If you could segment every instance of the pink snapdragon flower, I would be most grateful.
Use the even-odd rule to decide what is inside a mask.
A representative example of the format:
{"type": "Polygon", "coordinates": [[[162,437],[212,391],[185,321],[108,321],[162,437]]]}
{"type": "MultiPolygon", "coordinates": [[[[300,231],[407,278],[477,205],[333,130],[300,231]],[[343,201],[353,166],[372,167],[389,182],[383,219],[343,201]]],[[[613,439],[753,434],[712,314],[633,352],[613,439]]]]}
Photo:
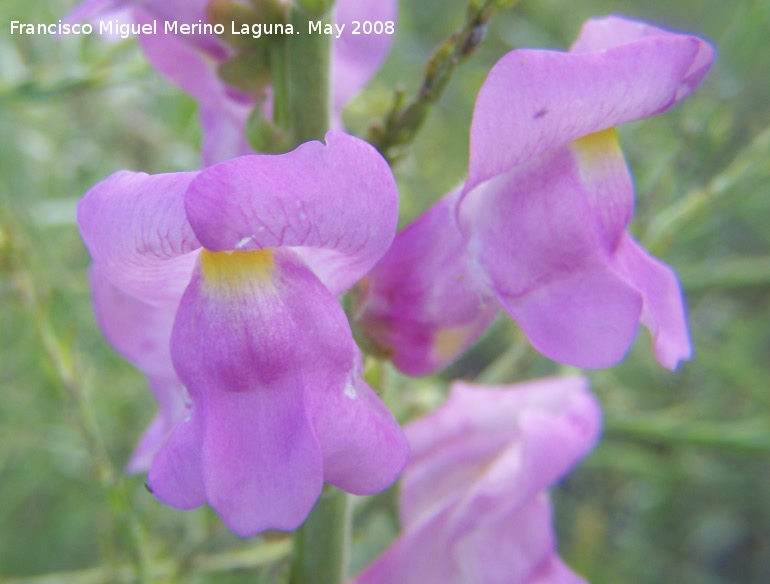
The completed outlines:
{"type": "Polygon", "coordinates": [[[669,32],[617,16],[587,21],[570,52],[515,50],[496,63],[478,94],[471,128],[469,174],[464,186],[450,194],[396,237],[393,247],[365,281],[358,322],[363,331],[392,358],[396,366],[410,374],[426,374],[447,364],[475,341],[502,307],[521,327],[535,348],[554,360],[581,367],[607,367],[621,360],[634,339],[640,322],[651,330],[656,358],[664,367],[674,368],[691,354],[682,296],[674,271],[646,253],[626,231],[634,205],[633,184],[613,127],[623,123],[663,113],[677,104],[698,86],[714,60],[711,46],[699,38],[669,32]]]}
{"type": "MultiPolygon", "coordinates": [[[[214,35],[184,35],[164,34],[161,29],[156,35],[142,35],[137,38],[150,64],[167,79],[197,100],[203,133],[203,162],[207,165],[252,152],[246,137],[246,123],[251,111],[260,99],[266,100],[270,111],[269,91],[259,96],[230,87],[220,79],[216,68],[233,56],[233,50],[214,35]]],[[[333,40],[331,71],[332,103],[332,123],[335,128],[342,128],[341,114],[345,105],[360,92],[381,66],[389,50],[394,35],[385,34],[375,35],[354,34],[353,21],[396,21],[397,0],[338,0],[333,10],[333,21],[346,25],[342,34],[333,40]]],[[[157,19],[160,27],[166,21],[194,24],[207,22],[206,9],[211,0],[85,0],[68,16],[70,20],[108,19],[117,17],[138,23],[148,23],[157,19]]]]}
{"type": "Polygon", "coordinates": [[[548,488],[564,476],[597,442],[600,424],[600,409],[582,377],[546,379],[507,387],[485,387],[456,382],[445,405],[404,428],[413,453],[403,477],[400,498],[400,512],[403,534],[353,581],[357,584],[575,584],[584,582],[557,557],[548,488]]]}
{"type": "Polygon", "coordinates": [[[270,528],[292,530],[304,520],[327,482],[354,494],[369,494],[387,487],[398,477],[408,457],[408,447],[397,422],[361,377],[361,356],[336,297],[369,270],[391,244],[397,220],[397,190],[388,165],[371,145],[337,131],[327,133],[327,145],[312,141],[283,156],[254,155],[236,158],[197,172],[154,175],[122,171],[91,188],[78,207],[78,224],[93,259],[93,284],[100,324],[120,351],[160,377],[172,374],[167,357],[190,398],[150,465],[148,486],[160,501],[181,509],[191,509],[208,502],[235,533],[246,537],[270,528]],[[122,304],[138,316],[108,310],[122,304]]]}

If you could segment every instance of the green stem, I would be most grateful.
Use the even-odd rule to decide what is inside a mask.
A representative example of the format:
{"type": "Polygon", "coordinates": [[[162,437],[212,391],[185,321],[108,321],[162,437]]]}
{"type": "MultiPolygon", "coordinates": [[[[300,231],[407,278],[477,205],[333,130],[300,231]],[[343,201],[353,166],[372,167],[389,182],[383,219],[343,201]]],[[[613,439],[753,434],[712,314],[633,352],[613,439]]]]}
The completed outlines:
{"type": "Polygon", "coordinates": [[[770,127],[767,127],[754,138],[733,160],[724,170],[712,178],[704,187],[693,190],[677,202],[661,212],[640,239],[651,253],[658,255],[680,234],[686,225],[695,221],[705,213],[714,213],[717,204],[726,202],[730,195],[737,195],[739,183],[750,180],[762,185],[770,174],[770,166],[767,162],[770,152],[770,127]]]}
{"type": "MultiPolygon", "coordinates": [[[[173,560],[164,560],[154,563],[148,576],[143,579],[134,566],[125,564],[109,567],[100,567],[68,572],[58,572],[35,576],[11,578],[10,580],[3,580],[3,584],[60,584],[64,581],[68,584],[112,584],[121,583],[132,584],[138,581],[161,581],[166,582],[177,574],[178,566],[173,560]]],[[[189,572],[198,575],[231,573],[241,570],[251,570],[276,563],[287,557],[290,552],[290,542],[287,538],[275,541],[263,542],[252,548],[209,555],[197,555],[191,562],[189,572]]]]}
{"type": "Polygon", "coordinates": [[[647,416],[632,418],[615,418],[608,416],[605,423],[605,435],[610,436],[623,436],[656,443],[671,444],[682,444],[735,449],[748,452],[770,452],[770,435],[768,431],[768,422],[766,417],[759,417],[734,423],[684,420],[652,414],[647,416]]]}
{"type": "Polygon", "coordinates": [[[678,269],[679,276],[687,292],[711,290],[740,288],[754,286],[770,286],[770,256],[762,256],[760,257],[747,257],[729,258],[716,262],[712,261],[689,265],[678,269]]]}
{"type": "Polygon", "coordinates": [[[287,131],[290,129],[289,96],[287,73],[287,61],[286,56],[287,48],[287,44],[284,40],[279,38],[270,46],[270,61],[271,81],[273,92],[273,121],[275,125],[282,129],[287,131]]]}
{"type": "Polygon", "coordinates": [[[294,534],[294,545],[290,584],[340,584],[344,581],[347,559],[349,524],[349,516],[348,499],[346,493],[327,485],[322,495],[306,521],[294,534]]]}
{"type": "Polygon", "coordinates": [[[329,16],[310,19],[308,15],[300,10],[295,10],[289,19],[296,33],[287,38],[287,85],[288,109],[293,147],[309,140],[323,140],[330,123],[331,95],[329,76],[330,70],[331,36],[317,32],[309,33],[309,21],[320,22],[322,27],[330,23],[329,16]]]}
{"type": "Polygon", "coordinates": [[[382,122],[373,124],[368,133],[367,140],[375,146],[388,161],[392,162],[400,154],[399,149],[409,144],[416,136],[426,119],[432,105],[438,101],[450,81],[457,66],[473,54],[480,45],[485,35],[488,22],[497,11],[513,6],[519,0],[469,0],[465,22],[462,27],[440,46],[436,50],[427,63],[423,83],[417,95],[409,102],[405,103],[403,90],[397,90],[391,110],[382,122]]]}
{"type": "Polygon", "coordinates": [[[511,336],[511,341],[509,347],[482,371],[474,381],[491,385],[505,383],[517,378],[527,362],[534,354],[526,337],[519,327],[513,326],[508,326],[511,336]]]}

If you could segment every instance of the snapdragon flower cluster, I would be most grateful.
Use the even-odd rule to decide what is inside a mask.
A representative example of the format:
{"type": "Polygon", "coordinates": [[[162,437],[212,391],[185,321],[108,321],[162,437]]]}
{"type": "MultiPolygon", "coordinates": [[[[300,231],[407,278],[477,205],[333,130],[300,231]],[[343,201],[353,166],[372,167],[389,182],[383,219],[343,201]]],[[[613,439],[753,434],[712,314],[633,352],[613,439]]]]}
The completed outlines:
{"type": "MultiPolygon", "coordinates": [[[[97,321],[113,347],[146,375],[160,408],[128,464],[130,472],[149,471],[148,488],[162,502],[183,510],[210,504],[234,533],[248,537],[269,529],[294,530],[304,521],[327,483],[359,496],[384,490],[403,474],[400,507],[403,534],[355,579],[355,583],[562,583],[583,581],[557,557],[547,491],[596,444],[600,423],[599,407],[582,377],[556,378],[503,387],[486,387],[455,381],[447,403],[403,429],[362,377],[362,356],[337,297],[355,286],[354,325],[406,375],[425,375],[441,369],[473,344],[502,310],[518,323],[534,347],[554,361],[587,368],[612,366],[624,357],[641,322],[651,331],[656,359],[672,370],[691,353],[682,294],[674,271],[649,255],[627,231],[633,208],[633,186],[614,127],[669,110],[697,88],[713,61],[713,50],[704,40],[614,16],[588,21],[569,52],[520,49],[508,53],[492,68],[477,97],[470,134],[468,179],[396,236],[399,193],[389,165],[371,145],[338,129],[282,155],[252,154],[244,133],[251,109],[266,107],[260,96],[227,85],[216,68],[233,57],[233,49],[220,39],[161,36],[140,39],[151,64],[200,102],[205,169],[153,176],[121,170],[90,189],[78,207],[78,224],[93,261],[90,275],[97,321]]],[[[343,37],[333,48],[334,125],[344,103],[364,85],[384,58],[390,37],[343,37]]],[[[176,19],[206,18],[207,1],[180,3],[87,0],[70,18],[81,19],[123,8],[136,20],[173,14],[176,19]]],[[[395,3],[338,1],[336,16],[355,10],[368,19],[394,18],[395,3]]]]}

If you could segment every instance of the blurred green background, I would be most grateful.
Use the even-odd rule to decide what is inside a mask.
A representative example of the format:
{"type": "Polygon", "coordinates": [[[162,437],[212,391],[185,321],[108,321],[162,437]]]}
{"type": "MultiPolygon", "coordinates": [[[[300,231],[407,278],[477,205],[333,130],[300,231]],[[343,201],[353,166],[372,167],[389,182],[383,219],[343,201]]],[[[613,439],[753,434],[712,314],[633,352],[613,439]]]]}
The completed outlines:
{"type": "MultiPolygon", "coordinates": [[[[494,18],[482,49],[460,68],[426,126],[395,170],[403,198],[402,217],[406,222],[462,180],[467,166],[467,131],[475,95],[491,65],[506,52],[520,46],[567,48],[587,16],[618,13],[704,36],[717,44],[718,61],[702,88],[673,112],[620,128],[621,141],[637,183],[637,212],[631,230],[653,253],[677,269],[686,289],[696,358],[671,374],[653,360],[645,331],[621,366],[588,373],[605,409],[605,434],[596,452],[554,492],[561,551],[570,564],[593,583],[770,583],[770,124],[770,2],[744,0],[523,0],[517,8],[494,18]]],[[[209,510],[182,513],[162,507],[143,489],[143,477],[123,476],[121,469],[139,435],[153,416],[154,406],[141,375],[115,355],[100,336],[91,313],[86,273],[89,260],[74,223],[75,201],[93,184],[121,167],[155,173],[196,168],[199,140],[195,103],[149,69],[134,41],[109,44],[96,37],[10,36],[10,21],[57,22],[75,2],[5,0],[0,8],[0,456],[0,582],[131,582],[141,565],[160,582],[274,582],[285,572],[286,540],[280,533],[244,541],[230,535],[209,510]]],[[[430,52],[462,23],[464,4],[461,0],[403,1],[393,51],[376,80],[345,112],[350,129],[359,133],[387,110],[396,83],[414,93],[430,52]]],[[[509,381],[559,371],[526,347],[508,321],[500,321],[477,347],[438,379],[414,381],[395,377],[402,403],[429,404],[454,375],[471,376],[490,364],[509,381]]],[[[392,493],[358,505],[353,563],[360,567],[393,534],[392,493]]]]}

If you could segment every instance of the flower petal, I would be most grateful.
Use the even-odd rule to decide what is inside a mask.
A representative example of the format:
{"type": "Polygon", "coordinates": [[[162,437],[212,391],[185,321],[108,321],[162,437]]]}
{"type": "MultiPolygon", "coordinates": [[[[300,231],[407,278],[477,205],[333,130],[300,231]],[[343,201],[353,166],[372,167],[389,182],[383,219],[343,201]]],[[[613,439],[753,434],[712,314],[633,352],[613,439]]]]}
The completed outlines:
{"type": "MultiPolygon", "coordinates": [[[[421,450],[420,438],[415,438],[416,433],[421,434],[423,430],[415,431],[415,425],[419,426],[419,420],[407,426],[408,439],[413,450],[407,472],[403,477],[400,504],[400,518],[404,529],[411,530],[430,518],[458,505],[466,494],[467,489],[483,474],[485,468],[508,444],[516,439],[515,423],[510,422],[503,428],[486,430],[476,427],[472,419],[477,411],[467,416],[452,416],[446,411],[455,407],[453,395],[441,411],[446,415],[437,415],[434,426],[438,440],[433,448],[421,450]],[[458,436],[448,436],[442,433],[452,427],[457,430],[458,436]]],[[[423,428],[429,431],[427,423],[423,428]]]]}
{"type": "Polygon", "coordinates": [[[406,531],[392,543],[390,547],[370,564],[351,583],[355,584],[464,584],[458,580],[459,570],[454,557],[449,551],[444,526],[446,519],[445,515],[437,515],[406,531]]]}
{"type": "Polygon", "coordinates": [[[148,382],[159,409],[158,413],[149,426],[143,433],[126,466],[126,473],[142,473],[148,471],[154,458],[166,441],[178,422],[190,413],[185,398],[187,393],[175,373],[173,376],[163,377],[148,376],[148,382]]]}
{"type": "Polygon", "coordinates": [[[200,246],[186,218],[183,201],[183,195],[196,172],[157,175],[120,171],[92,187],[78,204],[77,218],[80,232],[94,262],[107,280],[127,294],[149,304],[165,305],[178,299],[189,281],[195,258],[194,253],[200,246]]]}
{"type": "Polygon", "coordinates": [[[369,274],[362,285],[363,299],[356,318],[357,325],[376,345],[387,353],[397,368],[410,375],[424,375],[444,367],[472,344],[492,322],[499,308],[498,301],[479,282],[467,249],[467,238],[458,228],[455,218],[455,208],[459,190],[448,195],[411,225],[398,234],[388,252],[369,274]]]}
{"type": "MultiPolygon", "coordinates": [[[[181,37],[171,34],[157,34],[155,35],[143,35],[139,37],[141,47],[151,65],[163,76],[178,87],[192,96],[204,106],[225,105],[228,101],[226,85],[218,78],[216,66],[227,57],[227,51],[222,47],[209,53],[190,43],[191,36],[181,37]]],[[[142,23],[152,22],[152,15],[136,10],[142,23]]]]}
{"type": "MultiPolygon", "coordinates": [[[[489,461],[482,475],[477,477],[454,512],[453,528],[459,533],[470,533],[480,529],[486,530],[488,518],[521,511],[542,492],[560,480],[594,447],[599,436],[600,418],[599,406],[587,390],[587,382],[579,377],[517,387],[511,393],[521,392],[526,394],[518,397],[520,412],[517,418],[517,437],[489,461]]],[[[479,388],[466,387],[462,388],[469,398],[482,399],[479,388]]]]}
{"type": "Polygon", "coordinates": [[[126,472],[133,473],[148,472],[153,460],[179,421],[189,414],[189,407],[186,401],[187,392],[177,376],[174,374],[170,376],[147,376],[147,381],[153,396],[158,405],[158,413],[144,432],[126,465],[126,472]]]}
{"type": "Polygon", "coordinates": [[[154,458],[160,450],[169,434],[174,428],[178,420],[174,420],[170,427],[161,412],[159,412],[142,434],[124,469],[127,474],[138,474],[148,472],[152,464],[154,458]]]}
{"type": "Polygon", "coordinates": [[[458,584],[465,582],[477,582],[487,584],[528,584],[533,577],[555,557],[555,537],[553,533],[553,520],[550,502],[546,493],[539,493],[532,497],[527,503],[511,512],[502,511],[488,515],[482,529],[460,532],[454,551],[461,576],[457,580],[458,584]]]}
{"type": "Polygon", "coordinates": [[[303,387],[293,382],[250,391],[221,391],[214,395],[205,394],[200,404],[206,427],[202,445],[201,461],[204,471],[204,481],[207,500],[231,530],[242,537],[249,537],[268,529],[294,530],[304,521],[321,492],[323,481],[321,452],[303,403],[303,387]]]}
{"type": "MultiPolygon", "coordinates": [[[[575,53],[579,52],[598,51],[635,41],[647,37],[653,37],[670,36],[678,33],[662,29],[643,22],[631,20],[617,16],[606,16],[608,17],[589,19],[584,23],[578,38],[569,50],[575,53]]],[[[676,97],[677,102],[682,100],[699,85],[707,73],[714,59],[714,50],[711,45],[692,36],[698,43],[698,52],[692,61],[689,70],[683,75],[682,86],[676,97]]]]}
{"type": "Polygon", "coordinates": [[[676,369],[680,361],[691,359],[692,349],[689,337],[684,301],[677,277],[669,267],[651,256],[628,235],[622,241],[615,257],[618,273],[641,292],[644,304],[640,321],[652,332],[654,350],[657,360],[664,366],[670,369],[676,369]]]}
{"type": "Polygon", "coordinates": [[[663,112],[675,105],[703,76],[710,63],[704,41],[685,35],[663,34],[646,37],[601,51],[570,53],[536,50],[516,50],[503,57],[491,70],[477,98],[471,130],[471,149],[469,175],[464,192],[468,192],[483,182],[531,159],[583,136],[613,127],[619,124],[663,112]]]}
{"type": "Polygon", "coordinates": [[[208,250],[251,250],[292,246],[335,296],[364,275],[388,248],[394,235],[397,219],[397,190],[392,174],[386,162],[376,150],[365,142],[339,132],[328,132],[326,145],[316,142],[305,143],[290,153],[277,156],[261,155],[247,156],[224,162],[205,169],[191,185],[186,196],[187,214],[195,232],[208,250]]]}
{"type": "Polygon", "coordinates": [[[565,565],[556,553],[556,541],[553,531],[552,508],[547,494],[543,492],[536,496],[521,508],[509,513],[493,514],[483,528],[469,532],[456,543],[454,552],[462,575],[457,580],[458,584],[466,582],[477,582],[485,584],[585,584],[584,580],[565,565]]]}
{"type": "Polygon", "coordinates": [[[435,412],[406,426],[405,431],[412,450],[412,458],[403,479],[401,502],[402,520],[433,514],[436,505],[442,505],[458,491],[464,499],[464,508],[476,510],[468,516],[471,522],[476,515],[481,519],[488,510],[474,508],[498,496],[496,506],[499,511],[517,506],[538,491],[548,487],[566,473],[572,465],[592,447],[598,436],[600,414],[597,403],[588,391],[587,381],[579,376],[539,380],[510,387],[482,387],[455,381],[448,401],[435,412]],[[504,496],[493,491],[498,488],[506,490],[504,496]]]}
{"type": "Polygon", "coordinates": [[[638,291],[626,283],[613,272],[603,266],[584,267],[580,273],[541,286],[521,298],[503,300],[506,310],[525,332],[529,340],[536,349],[554,361],[584,368],[598,368],[612,366],[621,361],[626,354],[636,334],[642,310],[642,299],[638,291]]]}
{"type": "Polygon", "coordinates": [[[154,496],[167,505],[184,510],[189,510],[202,506],[207,500],[203,478],[201,456],[204,433],[204,424],[200,410],[194,407],[188,415],[179,421],[165,443],[153,458],[148,475],[147,486],[154,496]]]}
{"type": "Polygon", "coordinates": [[[633,203],[633,186],[613,134],[602,133],[581,139],[569,146],[531,160],[527,163],[486,183],[468,194],[460,206],[460,222],[471,232],[478,258],[500,301],[512,317],[524,330],[532,344],[549,358],[580,367],[600,367],[613,365],[625,355],[636,333],[642,309],[640,293],[615,271],[611,261],[629,220],[633,203]]]}
{"type": "Polygon", "coordinates": [[[162,377],[175,375],[170,355],[169,343],[175,315],[180,297],[163,304],[152,305],[126,293],[112,284],[105,275],[99,264],[92,264],[89,274],[95,315],[102,332],[111,345],[126,359],[133,365],[147,375],[162,377]]]}
{"type": "Polygon", "coordinates": [[[313,420],[313,425],[323,450],[324,480],[329,483],[347,492],[358,495],[366,495],[378,492],[390,486],[397,480],[407,463],[409,455],[409,446],[397,421],[368,385],[355,372],[344,385],[333,385],[324,391],[308,391],[307,397],[313,420]]]}
{"type": "Polygon", "coordinates": [[[174,318],[179,299],[160,305],[151,305],[127,294],[110,283],[103,274],[98,264],[93,264],[90,271],[90,278],[95,315],[103,333],[112,346],[124,357],[147,376],[149,384],[159,408],[159,412],[140,440],[126,467],[128,472],[135,473],[146,471],[155,455],[176,423],[186,412],[184,388],[177,377],[171,361],[169,345],[174,318]]]}

